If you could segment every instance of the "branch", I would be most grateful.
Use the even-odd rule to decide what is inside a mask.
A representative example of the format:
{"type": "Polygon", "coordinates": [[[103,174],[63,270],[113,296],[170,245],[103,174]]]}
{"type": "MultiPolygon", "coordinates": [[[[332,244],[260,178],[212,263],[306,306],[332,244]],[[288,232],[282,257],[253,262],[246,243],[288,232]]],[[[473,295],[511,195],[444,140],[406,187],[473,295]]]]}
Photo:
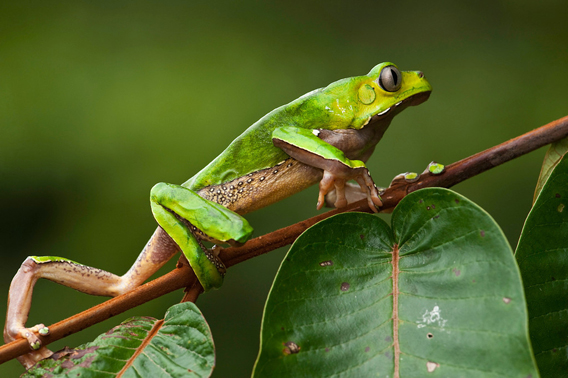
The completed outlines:
{"type": "MultiPolygon", "coordinates": [[[[397,176],[386,190],[382,193],[383,205],[380,211],[390,211],[409,193],[422,188],[435,186],[448,188],[487,170],[561,139],[568,137],[568,115],[518,137],[454,163],[447,166],[442,174],[435,175],[426,171],[421,174],[418,181],[408,182],[401,176],[397,176]]],[[[50,326],[50,335],[40,338],[44,346],[55,341],[119,314],[127,310],[178,289],[192,287],[183,299],[195,301],[201,289],[196,285],[196,278],[189,266],[181,258],[176,269],[159,278],[141,286],[128,293],[119,296],[50,326]]],[[[351,211],[371,212],[365,199],[340,209],[336,209],[248,241],[244,246],[228,248],[221,251],[220,257],[228,267],[292,243],[302,232],[319,221],[339,213],[351,211]]],[[[23,339],[0,346],[0,364],[30,351],[27,340],[23,339]]]]}

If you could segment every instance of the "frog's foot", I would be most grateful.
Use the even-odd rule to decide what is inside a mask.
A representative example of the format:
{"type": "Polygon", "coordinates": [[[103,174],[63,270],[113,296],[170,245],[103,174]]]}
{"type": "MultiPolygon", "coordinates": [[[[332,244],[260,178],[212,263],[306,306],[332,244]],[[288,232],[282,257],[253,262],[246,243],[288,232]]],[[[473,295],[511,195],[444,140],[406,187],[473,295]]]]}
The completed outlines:
{"type": "Polygon", "coordinates": [[[335,200],[334,207],[339,208],[344,207],[349,203],[346,194],[346,186],[348,181],[353,180],[358,182],[361,192],[366,196],[370,209],[374,212],[378,212],[377,207],[382,206],[382,202],[379,196],[377,188],[373,181],[367,168],[362,167],[350,170],[347,174],[336,174],[324,169],[324,174],[319,186],[320,187],[317,206],[318,210],[322,208],[325,202],[325,196],[335,188],[335,200]]]}
{"type": "MultiPolygon", "coordinates": [[[[345,197],[348,203],[352,203],[360,201],[367,198],[367,190],[361,190],[361,187],[355,183],[347,182],[344,187],[345,197]]],[[[337,197],[336,190],[334,189],[325,195],[325,207],[334,208],[337,197]]],[[[379,193],[382,188],[378,187],[379,193]]]]}
{"type": "Polygon", "coordinates": [[[22,338],[27,339],[31,349],[34,350],[39,350],[41,347],[41,341],[37,335],[47,336],[50,332],[48,327],[43,324],[39,324],[29,328],[22,328],[18,331],[18,335],[22,338]]]}
{"type": "Polygon", "coordinates": [[[38,335],[45,336],[49,335],[49,329],[41,323],[30,328],[20,327],[11,330],[5,329],[5,342],[12,341],[23,338],[27,340],[30,347],[33,351],[17,358],[18,360],[27,370],[39,361],[49,357],[53,354],[50,350],[45,347],[43,347],[38,335]]]}

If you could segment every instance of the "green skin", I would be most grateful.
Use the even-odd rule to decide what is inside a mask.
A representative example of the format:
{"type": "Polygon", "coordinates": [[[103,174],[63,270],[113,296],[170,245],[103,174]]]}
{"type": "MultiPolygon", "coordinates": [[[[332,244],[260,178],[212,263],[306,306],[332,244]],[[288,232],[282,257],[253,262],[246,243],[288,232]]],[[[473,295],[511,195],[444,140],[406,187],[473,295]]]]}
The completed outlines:
{"type": "Polygon", "coordinates": [[[354,200],[366,198],[373,212],[382,204],[376,188],[364,163],[370,156],[394,116],[408,106],[419,104],[427,99],[432,88],[420,71],[399,72],[394,64],[386,62],[375,66],[367,75],[343,79],[307,94],[269,113],[247,129],[208,165],[182,185],[159,183],[151,190],[151,207],[155,218],[160,225],[131,269],[122,277],[57,257],[29,257],[13,279],[9,295],[7,319],[4,332],[5,342],[25,337],[34,351],[18,358],[26,368],[52,353],[43,347],[37,334],[45,335],[50,331],[41,324],[25,329],[33,286],[38,278],[46,278],[90,294],[117,296],[138,286],[181,249],[205,290],[221,286],[225,269],[217,255],[218,249],[209,250],[203,246],[202,240],[239,245],[247,241],[252,234],[252,228],[241,215],[278,201],[315,183],[320,182],[318,209],[327,201],[341,207],[354,200]],[[351,180],[358,181],[359,187],[346,182],[351,180]]]}

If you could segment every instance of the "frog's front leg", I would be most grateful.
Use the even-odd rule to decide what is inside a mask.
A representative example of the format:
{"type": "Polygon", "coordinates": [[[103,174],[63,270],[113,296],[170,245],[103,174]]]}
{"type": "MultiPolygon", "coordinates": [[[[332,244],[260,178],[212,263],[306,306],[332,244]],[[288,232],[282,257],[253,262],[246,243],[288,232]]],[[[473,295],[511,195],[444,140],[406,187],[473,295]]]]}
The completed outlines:
{"type": "Polygon", "coordinates": [[[324,204],[326,195],[335,188],[336,196],[335,207],[344,207],[348,202],[345,193],[346,183],[351,180],[356,180],[365,196],[372,211],[377,212],[377,207],[381,206],[382,202],[378,194],[378,190],[371,178],[370,173],[362,161],[348,159],[341,150],[318,138],[318,130],[305,129],[290,126],[277,128],[272,135],[274,145],[280,148],[293,158],[305,164],[319,168],[324,171],[323,177],[320,182],[317,208],[321,209],[324,204]]]}
{"type": "Polygon", "coordinates": [[[225,268],[223,264],[214,253],[203,246],[201,240],[225,243],[236,245],[244,243],[252,234],[253,229],[244,218],[221,205],[203,198],[190,189],[178,185],[159,183],[152,188],[151,195],[151,205],[154,216],[159,224],[177,244],[188,260],[205,291],[222,285],[225,268]]]}

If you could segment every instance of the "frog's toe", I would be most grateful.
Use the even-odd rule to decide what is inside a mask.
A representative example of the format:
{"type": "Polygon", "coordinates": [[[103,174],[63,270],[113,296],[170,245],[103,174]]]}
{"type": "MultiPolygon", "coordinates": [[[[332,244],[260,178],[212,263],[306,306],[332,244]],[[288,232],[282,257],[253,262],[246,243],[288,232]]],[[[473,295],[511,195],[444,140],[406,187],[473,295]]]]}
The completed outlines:
{"type": "Polygon", "coordinates": [[[345,187],[347,180],[343,178],[339,177],[328,171],[324,171],[324,174],[319,186],[320,188],[318,198],[317,209],[319,210],[333,197],[333,206],[329,206],[331,207],[340,208],[346,206],[348,203],[345,193],[345,187]]]}
{"type": "Polygon", "coordinates": [[[330,171],[324,170],[323,178],[321,180],[319,184],[319,192],[317,205],[317,209],[320,210],[324,205],[325,201],[325,197],[329,192],[333,190],[335,184],[336,178],[330,171]]]}
{"type": "Polygon", "coordinates": [[[25,338],[30,346],[31,349],[36,351],[40,349],[42,345],[42,343],[38,336],[38,335],[45,336],[49,335],[50,332],[48,327],[43,324],[39,324],[29,328],[24,328],[20,329],[18,333],[21,338],[25,338]]]}
{"type": "Polygon", "coordinates": [[[46,336],[50,334],[50,331],[48,327],[42,325],[42,326],[38,331],[39,334],[43,336],[46,336]]]}
{"type": "Polygon", "coordinates": [[[366,174],[359,175],[356,180],[359,184],[361,188],[362,192],[366,193],[368,204],[370,208],[373,212],[378,212],[377,208],[383,205],[382,201],[378,193],[378,189],[371,178],[369,173],[367,170],[366,174]]]}

